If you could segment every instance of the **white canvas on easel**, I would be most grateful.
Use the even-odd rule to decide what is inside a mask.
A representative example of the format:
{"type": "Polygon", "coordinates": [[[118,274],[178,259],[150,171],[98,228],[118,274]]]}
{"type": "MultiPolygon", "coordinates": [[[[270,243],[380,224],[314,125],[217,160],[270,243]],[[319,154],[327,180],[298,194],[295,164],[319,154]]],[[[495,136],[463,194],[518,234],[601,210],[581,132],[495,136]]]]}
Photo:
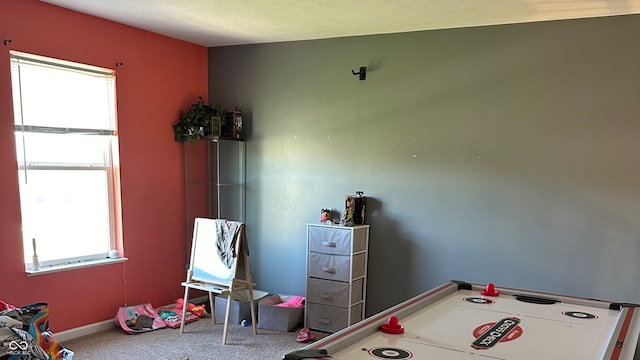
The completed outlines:
{"type": "Polygon", "coordinates": [[[222,294],[227,296],[227,306],[223,334],[223,344],[226,344],[229,317],[233,292],[246,289],[249,295],[253,330],[257,334],[254,298],[253,293],[254,284],[249,270],[248,253],[244,223],[219,219],[197,218],[195,220],[191,253],[191,258],[186,281],[181,283],[185,288],[181,325],[180,332],[184,332],[184,322],[188,301],[189,289],[196,289],[208,292],[212,318],[215,324],[215,307],[214,294],[222,294]],[[220,226],[228,226],[237,230],[233,236],[233,241],[231,251],[232,258],[220,256],[218,248],[223,241],[219,237],[218,231],[220,226]]]}

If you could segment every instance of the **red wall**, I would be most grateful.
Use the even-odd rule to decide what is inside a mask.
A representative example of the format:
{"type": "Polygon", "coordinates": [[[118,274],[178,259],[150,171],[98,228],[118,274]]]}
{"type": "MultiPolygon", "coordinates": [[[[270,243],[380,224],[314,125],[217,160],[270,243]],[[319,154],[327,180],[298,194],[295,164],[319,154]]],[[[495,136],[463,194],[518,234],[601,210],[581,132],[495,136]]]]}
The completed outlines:
{"type": "Polygon", "coordinates": [[[155,306],[167,304],[182,296],[180,282],[184,280],[187,245],[185,238],[185,212],[182,146],[174,141],[172,125],[177,119],[180,109],[185,109],[200,96],[207,99],[207,48],[32,0],[1,0],[0,5],[0,250],[0,299],[15,305],[44,301],[50,303],[50,324],[53,331],[60,331],[113,318],[119,306],[151,302],[155,306]],[[117,100],[119,125],[124,249],[128,262],[27,277],[24,270],[20,230],[20,215],[10,77],[9,54],[10,49],[114,69],[116,61],[125,63],[117,69],[117,100]],[[6,39],[13,40],[4,47],[1,41],[6,39]]]}

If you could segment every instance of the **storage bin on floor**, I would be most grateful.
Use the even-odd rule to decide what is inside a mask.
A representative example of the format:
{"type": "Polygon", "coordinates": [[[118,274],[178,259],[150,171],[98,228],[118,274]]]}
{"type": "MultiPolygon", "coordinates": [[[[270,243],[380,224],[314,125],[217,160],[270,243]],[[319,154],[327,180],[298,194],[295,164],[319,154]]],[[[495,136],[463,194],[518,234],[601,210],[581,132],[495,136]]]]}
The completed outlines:
{"type": "Polygon", "coordinates": [[[289,307],[277,306],[277,305],[288,301],[295,296],[289,295],[279,295],[275,294],[262,298],[258,304],[258,328],[282,331],[294,331],[299,327],[303,320],[304,306],[296,307],[289,307]]]}
{"type": "MultiPolygon", "coordinates": [[[[231,306],[229,320],[229,324],[234,325],[241,324],[242,320],[246,320],[251,323],[251,312],[249,294],[248,290],[245,290],[234,291],[231,301],[231,306]]],[[[215,312],[216,320],[220,322],[224,322],[226,312],[227,300],[227,296],[215,296],[215,312]]],[[[256,311],[259,315],[258,308],[258,301],[268,295],[268,292],[254,289],[253,291],[254,299],[254,303],[256,306],[256,311]]]]}

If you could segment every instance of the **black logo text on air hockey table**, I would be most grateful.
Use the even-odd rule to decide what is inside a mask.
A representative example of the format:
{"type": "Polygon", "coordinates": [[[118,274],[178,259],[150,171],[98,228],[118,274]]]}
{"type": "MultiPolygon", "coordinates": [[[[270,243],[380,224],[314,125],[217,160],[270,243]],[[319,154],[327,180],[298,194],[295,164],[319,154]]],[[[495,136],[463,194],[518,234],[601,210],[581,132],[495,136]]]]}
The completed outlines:
{"type": "Polygon", "coordinates": [[[477,339],[473,342],[471,346],[476,349],[488,349],[494,346],[501,341],[507,341],[517,339],[522,333],[522,329],[518,324],[522,321],[516,317],[509,317],[501,320],[496,323],[490,323],[482,325],[476,328],[473,333],[477,339]]]}

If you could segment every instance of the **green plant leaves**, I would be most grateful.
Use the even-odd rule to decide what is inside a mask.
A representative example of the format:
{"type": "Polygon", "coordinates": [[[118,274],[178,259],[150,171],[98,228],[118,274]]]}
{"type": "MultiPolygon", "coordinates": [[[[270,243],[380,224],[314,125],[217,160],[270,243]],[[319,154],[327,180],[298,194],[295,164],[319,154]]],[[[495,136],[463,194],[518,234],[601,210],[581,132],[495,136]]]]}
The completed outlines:
{"type": "Polygon", "coordinates": [[[182,143],[189,140],[195,147],[197,144],[197,140],[211,136],[214,132],[214,125],[217,131],[219,124],[214,124],[214,119],[220,117],[222,113],[221,107],[205,104],[203,98],[200,96],[198,102],[192,104],[187,112],[180,110],[179,121],[173,125],[174,135],[175,141],[182,143]]]}

